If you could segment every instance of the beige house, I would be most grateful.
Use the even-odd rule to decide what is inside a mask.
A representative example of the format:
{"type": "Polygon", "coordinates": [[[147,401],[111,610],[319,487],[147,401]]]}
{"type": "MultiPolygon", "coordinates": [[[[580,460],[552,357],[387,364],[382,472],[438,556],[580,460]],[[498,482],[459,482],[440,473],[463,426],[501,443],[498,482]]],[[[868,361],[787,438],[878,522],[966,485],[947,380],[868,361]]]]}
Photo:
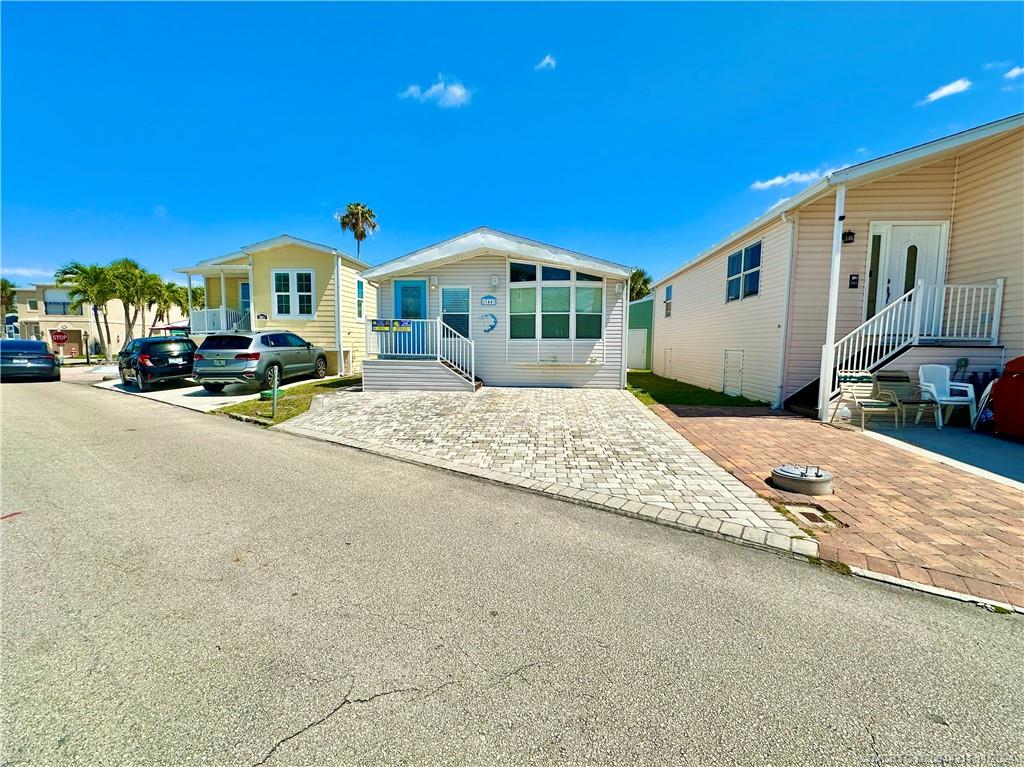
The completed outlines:
{"type": "MultiPolygon", "coordinates": [[[[25,339],[51,340],[51,331],[63,331],[69,338],[63,346],[64,357],[84,356],[86,339],[94,354],[97,350],[96,341],[100,329],[96,327],[92,304],[85,302],[77,309],[73,308],[69,290],[54,283],[40,283],[33,286],[15,289],[17,318],[5,318],[6,336],[16,335],[25,339]]],[[[106,304],[106,322],[101,311],[100,320],[104,341],[109,326],[111,354],[117,354],[127,337],[124,310],[120,301],[112,300],[106,304]]],[[[175,306],[166,322],[180,322],[184,317],[175,306]]],[[[133,326],[133,336],[138,336],[142,331],[141,311],[133,326]]],[[[152,323],[152,312],[147,311],[147,331],[152,323]]]]}
{"type": "Polygon", "coordinates": [[[657,374],[772,403],[775,407],[809,405],[823,418],[835,393],[835,372],[841,369],[875,370],[891,368],[913,371],[926,362],[951,364],[966,356],[973,371],[1000,368],[1004,361],[1024,354],[1024,115],[1017,115],[835,172],[782,203],[656,283],[652,365],[657,374]]]}
{"type": "Polygon", "coordinates": [[[359,370],[365,354],[364,318],[376,313],[376,289],[360,278],[359,273],[368,265],[334,248],[287,235],[281,236],[243,247],[237,251],[175,270],[187,276],[189,289],[199,278],[205,290],[206,309],[190,309],[190,333],[198,343],[209,334],[233,330],[248,331],[279,329],[291,331],[326,350],[329,369],[340,374],[359,370]]]}

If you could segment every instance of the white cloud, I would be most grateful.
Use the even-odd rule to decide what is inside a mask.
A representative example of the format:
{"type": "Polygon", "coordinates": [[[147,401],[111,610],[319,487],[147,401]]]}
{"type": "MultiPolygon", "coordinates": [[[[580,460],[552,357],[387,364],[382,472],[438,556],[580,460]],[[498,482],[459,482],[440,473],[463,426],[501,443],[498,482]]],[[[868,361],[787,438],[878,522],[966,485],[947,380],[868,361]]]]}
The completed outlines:
{"type": "Polygon", "coordinates": [[[159,204],[154,207],[152,211],[153,217],[159,219],[166,219],[168,215],[167,209],[165,205],[159,204]]]}
{"type": "Polygon", "coordinates": [[[795,171],[784,175],[778,175],[772,178],[765,180],[758,180],[752,183],[750,188],[757,191],[765,190],[777,187],[783,187],[795,184],[804,184],[816,181],[834,170],[832,169],[827,169],[804,172],[795,171]]]}
{"type": "Polygon", "coordinates": [[[865,147],[859,147],[854,151],[858,155],[863,155],[861,156],[868,154],[868,149],[865,147]]]}
{"type": "Polygon", "coordinates": [[[940,87],[928,94],[923,100],[918,102],[919,106],[934,102],[940,99],[966,91],[971,87],[972,83],[968,78],[960,78],[959,79],[940,87]]]}
{"type": "Polygon", "coordinates": [[[399,98],[412,99],[422,103],[433,102],[443,108],[456,108],[469,103],[471,99],[471,91],[457,80],[439,74],[437,81],[425,89],[416,84],[409,85],[406,89],[399,94],[399,98]]]}
{"type": "Polygon", "coordinates": [[[12,278],[33,279],[46,279],[53,280],[56,269],[43,269],[16,267],[5,267],[0,267],[0,271],[4,276],[12,278]]]}
{"type": "Polygon", "coordinates": [[[984,64],[983,69],[988,70],[1005,68],[1013,63],[1012,61],[992,61],[984,64]]]}
{"type": "Polygon", "coordinates": [[[1004,74],[1004,78],[1009,79],[1014,79],[1024,75],[1024,67],[1020,66],[1015,66],[1004,74]]]}
{"type": "Polygon", "coordinates": [[[550,54],[546,54],[539,63],[535,65],[534,69],[536,70],[555,69],[557,65],[556,59],[550,54]]]}

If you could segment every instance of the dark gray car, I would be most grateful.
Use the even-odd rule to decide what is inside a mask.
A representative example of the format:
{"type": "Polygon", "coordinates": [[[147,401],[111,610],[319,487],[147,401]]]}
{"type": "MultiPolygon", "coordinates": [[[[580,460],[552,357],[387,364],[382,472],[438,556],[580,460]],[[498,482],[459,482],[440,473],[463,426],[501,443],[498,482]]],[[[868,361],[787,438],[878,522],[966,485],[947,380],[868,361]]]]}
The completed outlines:
{"type": "Polygon", "coordinates": [[[264,330],[255,332],[224,333],[207,336],[194,354],[193,377],[209,392],[220,392],[228,383],[259,384],[261,389],[268,389],[286,379],[307,375],[322,379],[327,374],[327,359],[325,350],[308,342],[291,332],[280,330],[264,330]]]}
{"type": "Polygon", "coordinates": [[[45,342],[39,341],[12,339],[1,339],[0,344],[0,380],[37,380],[60,381],[60,369],[58,361],[45,342]]]}

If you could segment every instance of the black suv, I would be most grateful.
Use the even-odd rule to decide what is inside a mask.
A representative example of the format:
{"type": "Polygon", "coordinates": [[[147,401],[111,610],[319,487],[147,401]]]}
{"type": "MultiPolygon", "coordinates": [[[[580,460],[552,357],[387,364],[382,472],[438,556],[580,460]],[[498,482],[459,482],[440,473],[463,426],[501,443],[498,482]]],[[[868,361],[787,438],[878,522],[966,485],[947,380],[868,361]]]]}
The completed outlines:
{"type": "Polygon", "coordinates": [[[122,383],[126,385],[132,380],[141,392],[146,391],[155,382],[191,378],[196,344],[189,338],[148,337],[133,340],[126,345],[118,355],[118,366],[122,383]]]}

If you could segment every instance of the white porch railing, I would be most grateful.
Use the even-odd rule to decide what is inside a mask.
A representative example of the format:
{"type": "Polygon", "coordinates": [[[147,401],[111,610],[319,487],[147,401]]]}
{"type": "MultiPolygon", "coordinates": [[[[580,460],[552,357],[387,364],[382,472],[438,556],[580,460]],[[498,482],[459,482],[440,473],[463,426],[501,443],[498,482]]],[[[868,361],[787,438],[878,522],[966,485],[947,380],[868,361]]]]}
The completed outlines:
{"type": "Polygon", "coordinates": [[[922,342],[959,341],[997,345],[1004,281],[1002,277],[993,284],[975,285],[925,285],[922,280],[912,289],[896,299],[834,344],[831,369],[827,369],[829,356],[827,346],[823,346],[819,388],[819,408],[823,394],[827,391],[829,400],[838,393],[837,375],[840,370],[871,371],[903,347],[922,342]]]}
{"type": "Polygon", "coordinates": [[[234,330],[241,331],[251,331],[250,313],[226,308],[215,308],[202,310],[193,309],[189,318],[190,324],[190,333],[194,335],[203,335],[234,330]]]}
{"type": "Polygon", "coordinates": [[[435,359],[446,364],[470,382],[475,381],[475,343],[439,319],[425,319],[403,320],[392,318],[367,319],[365,324],[367,356],[382,359],[435,359]]]}

